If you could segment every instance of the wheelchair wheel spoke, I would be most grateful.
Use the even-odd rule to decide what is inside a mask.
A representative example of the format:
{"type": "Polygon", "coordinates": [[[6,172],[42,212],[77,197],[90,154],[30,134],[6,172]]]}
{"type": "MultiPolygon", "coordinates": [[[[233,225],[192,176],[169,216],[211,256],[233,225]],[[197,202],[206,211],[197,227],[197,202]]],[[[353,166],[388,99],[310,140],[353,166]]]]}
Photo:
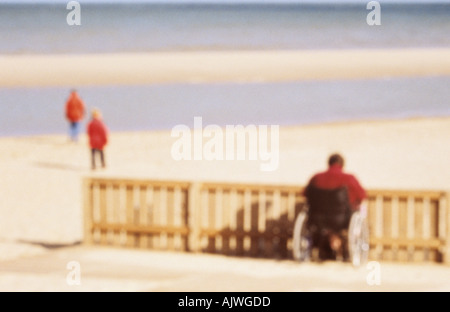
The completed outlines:
{"type": "Polygon", "coordinates": [[[306,214],[303,212],[298,215],[294,226],[293,241],[293,256],[295,260],[301,261],[305,261],[309,259],[310,241],[308,233],[306,226],[307,218],[306,214]]]}
{"type": "Polygon", "coordinates": [[[361,217],[360,212],[355,212],[352,216],[350,224],[349,235],[349,244],[350,260],[354,266],[359,266],[366,262],[367,260],[369,250],[368,229],[367,224],[365,218],[361,217]]]}

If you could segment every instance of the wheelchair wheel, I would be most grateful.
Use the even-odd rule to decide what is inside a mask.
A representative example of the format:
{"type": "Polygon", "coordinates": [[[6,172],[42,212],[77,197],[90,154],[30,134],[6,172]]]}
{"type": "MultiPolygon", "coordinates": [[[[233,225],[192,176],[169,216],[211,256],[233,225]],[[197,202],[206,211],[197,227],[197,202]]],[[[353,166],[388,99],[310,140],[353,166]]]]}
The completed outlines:
{"type": "Polygon", "coordinates": [[[358,210],[352,214],[349,227],[348,236],[348,247],[350,260],[354,266],[358,267],[362,265],[367,262],[369,250],[369,230],[366,219],[358,210]]]}
{"type": "Polygon", "coordinates": [[[307,215],[305,212],[301,212],[297,217],[295,222],[293,234],[293,259],[300,261],[306,261],[310,259],[311,245],[311,240],[308,233],[307,224],[307,215]]]}

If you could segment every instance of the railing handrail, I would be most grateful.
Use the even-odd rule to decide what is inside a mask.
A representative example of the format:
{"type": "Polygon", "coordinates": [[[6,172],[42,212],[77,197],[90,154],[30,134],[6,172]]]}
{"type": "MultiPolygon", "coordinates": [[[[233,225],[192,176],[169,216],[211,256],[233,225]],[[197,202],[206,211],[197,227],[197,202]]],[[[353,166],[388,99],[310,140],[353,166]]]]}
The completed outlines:
{"type": "Polygon", "coordinates": [[[84,182],[98,183],[96,184],[119,185],[123,185],[146,186],[150,185],[164,187],[180,187],[184,189],[188,188],[193,182],[188,181],[176,180],[161,180],[155,179],[135,178],[137,179],[131,178],[107,177],[87,177],[84,182]]]}
{"type": "MultiPolygon", "coordinates": [[[[292,192],[302,193],[305,187],[304,185],[267,183],[243,182],[226,182],[208,181],[166,180],[140,178],[101,177],[88,177],[84,179],[96,183],[121,185],[125,184],[136,185],[151,185],[164,186],[188,188],[191,184],[196,183],[200,185],[202,189],[220,189],[225,190],[232,189],[258,191],[259,190],[269,191],[280,190],[286,192],[292,192]]],[[[368,197],[376,197],[376,196],[405,198],[406,197],[427,197],[434,200],[446,195],[447,191],[445,190],[435,190],[413,189],[408,190],[404,189],[368,189],[366,192],[368,197]]]]}

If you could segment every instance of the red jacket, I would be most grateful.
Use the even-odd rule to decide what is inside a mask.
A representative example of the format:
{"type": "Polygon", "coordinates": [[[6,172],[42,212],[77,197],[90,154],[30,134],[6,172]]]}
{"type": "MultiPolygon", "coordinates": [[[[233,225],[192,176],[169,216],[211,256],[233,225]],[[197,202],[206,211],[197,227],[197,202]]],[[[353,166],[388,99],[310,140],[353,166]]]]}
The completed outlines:
{"type": "MultiPolygon", "coordinates": [[[[327,189],[333,189],[341,187],[346,186],[348,190],[348,194],[350,203],[355,210],[357,207],[366,196],[366,192],[355,177],[353,175],[344,173],[341,166],[337,165],[332,165],[327,171],[314,175],[309,182],[308,186],[312,185],[318,188],[327,189]]],[[[307,187],[304,192],[304,195],[307,196],[307,187]]]]}
{"type": "Polygon", "coordinates": [[[77,122],[83,119],[85,114],[85,106],[83,102],[76,92],[72,92],[69,98],[66,103],[66,117],[69,121],[73,122],[77,122]]]}
{"type": "Polygon", "coordinates": [[[93,149],[97,149],[102,150],[107,143],[108,141],[108,130],[104,123],[99,119],[92,119],[90,123],[88,124],[87,129],[87,133],[89,137],[89,143],[91,148],[93,149]]]}

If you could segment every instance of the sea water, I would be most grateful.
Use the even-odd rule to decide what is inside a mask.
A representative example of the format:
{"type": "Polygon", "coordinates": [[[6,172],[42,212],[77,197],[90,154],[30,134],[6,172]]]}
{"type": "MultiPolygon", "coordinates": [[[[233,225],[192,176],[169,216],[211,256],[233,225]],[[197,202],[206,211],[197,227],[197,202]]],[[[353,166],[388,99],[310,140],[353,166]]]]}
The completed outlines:
{"type": "MultiPolygon", "coordinates": [[[[450,46],[450,3],[424,4],[381,4],[381,26],[369,26],[366,21],[367,13],[366,2],[355,4],[214,4],[154,4],[150,3],[116,4],[84,4],[81,0],[81,26],[69,26],[66,19],[68,12],[65,2],[50,4],[0,4],[0,54],[126,53],[160,51],[216,50],[333,49],[364,48],[437,48],[450,46]]],[[[105,120],[112,131],[170,129],[179,124],[192,125],[194,116],[201,116],[207,124],[265,124],[294,125],[338,121],[450,115],[450,77],[431,77],[389,78],[349,80],[303,81],[276,83],[155,84],[140,86],[106,86],[77,88],[88,107],[98,107],[103,111],[105,120]]],[[[0,135],[25,135],[66,132],[67,125],[64,119],[64,104],[71,87],[19,88],[0,88],[0,135]]]]}

